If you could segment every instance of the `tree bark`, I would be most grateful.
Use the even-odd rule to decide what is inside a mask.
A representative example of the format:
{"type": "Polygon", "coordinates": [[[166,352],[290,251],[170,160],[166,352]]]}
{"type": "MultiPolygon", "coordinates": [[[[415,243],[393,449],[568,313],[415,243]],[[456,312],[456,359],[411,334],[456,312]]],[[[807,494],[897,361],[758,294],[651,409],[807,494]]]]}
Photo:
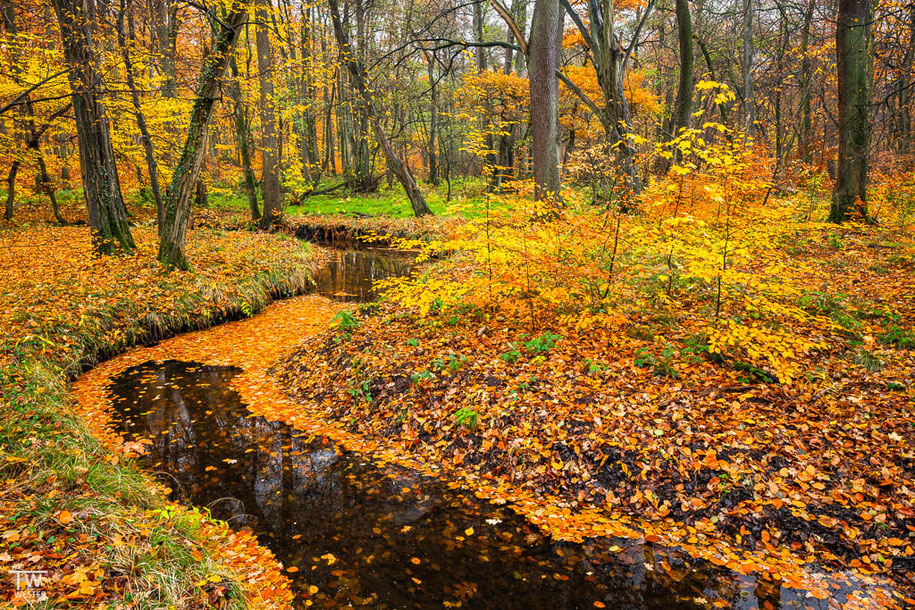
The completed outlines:
{"type": "Polygon", "coordinates": [[[128,39],[132,44],[134,40],[134,25],[133,18],[126,0],[121,0],[117,29],[118,40],[124,62],[126,83],[130,92],[143,147],[151,187],[156,208],[157,228],[161,232],[164,216],[164,206],[160,190],[157,168],[152,141],[141,105],[139,96],[134,77],[134,72],[128,44],[128,39]],[[124,26],[124,19],[126,13],[128,34],[125,39],[124,26]]]}
{"type": "Polygon", "coordinates": [[[438,158],[437,150],[438,144],[438,116],[439,112],[438,93],[438,88],[435,80],[434,63],[434,58],[431,53],[426,52],[427,72],[430,88],[431,107],[430,112],[430,119],[428,139],[428,182],[433,185],[439,185],[438,158]]]}
{"type": "Polygon", "coordinates": [[[531,108],[531,120],[533,171],[535,187],[535,198],[539,200],[555,200],[559,197],[560,185],[560,136],[558,114],[558,84],[557,71],[560,65],[560,51],[562,39],[563,12],[560,0],[536,0],[533,11],[528,50],[528,66],[531,108]]]}
{"type": "Polygon", "coordinates": [[[744,120],[745,138],[749,138],[755,119],[755,98],[753,88],[753,15],[753,0],[743,0],[743,86],[744,108],[744,120]]]}
{"type": "MultiPolygon", "coordinates": [[[[620,173],[624,177],[627,187],[634,192],[639,192],[642,187],[635,159],[635,152],[629,139],[630,123],[630,114],[624,87],[627,54],[614,32],[614,0],[592,0],[587,4],[590,27],[586,27],[568,0],[559,0],[588,44],[603,97],[603,107],[599,106],[582,93],[577,93],[582,100],[586,102],[599,119],[611,146],[615,153],[620,173]]],[[[636,37],[655,4],[650,0],[632,36],[636,37]]],[[[571,81],[563,80],[568,85],[571,81]]]]}
{"type": "Polygon", "coordinates": [[[11,164],[7,177],[7,197],[5,203],[5,207],[4,218],[7,220],[12,220],[14,216],[14,208],[16,183],[16,179],[21,162],[21,160],[17,158],[11,164]]]}
{"type": "Polygon", "coordinates": [[[363,100],[367,114],[386,159],[388,166],[398,179],[403,187],[411,204],[414,214],[418,217],[432,214],[409,169],[395,153],[383,130],[368,87],[363,66],[353,55],[347,35],[343,28],[337,0],[328,0],[335,34],[340,50],[342,60],[351,75],[352,81],[363,100]]]}
{"type": "Polygon", "coordinates": [[[271,8],[271,0],[257,0],[256,6],[257,24],[255,40],[260,90],[260,114],[262,134],[261,149],[263,170],[262,175],[263,212],[259,225],[262,230],[269,230],[280,210],[281,196],[279,157],[279,146],[274,92],[272,47],[269,34],[269,12],[271,8]]]}
{"type": "Polygon", "coordinates": [[[802,57],[801,78],[801,121],[799,139],[800,156],[804,163],[811,163],[811,148],[810,143],[812,123],[811,102],[812,70],[811,61],[809,57],[809,40],[816,0],[808,0],[802,27],[800,52],[802,57]]]}
{"type": "Polygon", "coordinates": [[[871,133],[869,120],[873,94],[873,7],[870,0],[838,0],[836,36],[839,142],[837,175],[829,218],[831,222],[840,223],[849,218],[868,219],[867,200],[867,186],[871,133]]]}
{"type": "Polygon", "coordinates": [[[678,135],[681,129],[688,129],[690,125],[691,112],[692,106],[694,61],[692,23],[688,0],[675,0],[675,6],[678,29],[680,60],[680,74],[676,102],[676,108],[673,135],[678,135]]]}
{"type": "Polygon", "coordinates": [[[229,60],[232,82],[229,90],[233,103],[233,114],[236,140],[243,171],[243,180],[252,222],[260,219],[261,215],[258,205],[256,186],[256,179],[252,168],[251,161],[247,115],[242,99],[239,71],[235,54],[233,53],[229,60]]]}
{"type": "Polygon", "coordinates": [[[189,269],[185,245],[192,201],[196,193],[196,183],[206,151],[206,137],[214,105],[219,96],[219,83],[238,35],[238,31],[246,19],[245,5],[240,0],[233,2],[229,16],[220,21],[220,31],[213,49],[205,61],[192,111],[186,140],[167,195],[164,226],[160,236],[158,259],[163,265],[185,269],[189,269]]]}
{"type": "Polygon", "coordinates": [[[101,102],[101,78],[97,71],[96,60],[92,46],[92,24],[86,8],[92,9],[92,0],[52,0],[59,25],[65,58],[70,69],[69,75],[79,148],[83,186],[94,250],[100,254],[112,254],[118,247],[131,253],[136,247],[128,225],[126,208],[122,197],[106,111],[101,102]]]}
{"type": "MultiPolygon", "coordinates": [[[[473,15],[472,24],[474,39],[476,43],[483,43],[483,27],[484,23],[483,14],[483,2],[478,1],[473,3],[473,15]]],[[[487,60],[485,48],[481,47],[475,48],[475,55],[478,73],[485,71],[487,68],[487,60]]]]}

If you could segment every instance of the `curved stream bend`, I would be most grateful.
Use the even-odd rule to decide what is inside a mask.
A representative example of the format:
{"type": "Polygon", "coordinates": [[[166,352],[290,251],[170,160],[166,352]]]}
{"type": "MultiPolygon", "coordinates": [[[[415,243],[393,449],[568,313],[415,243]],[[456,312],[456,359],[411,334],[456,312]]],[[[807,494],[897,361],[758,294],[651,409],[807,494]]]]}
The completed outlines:
{"type": "MultiPolygon", "coordinates": [[[[285,424],[254,416],[231,384],[243,369],[184,361],[196,352],[221,362],[264,356],[263,347],[233,344],[232,359],[213,348],[230,333],[236,341],[257,341],[234,328],[219,327],[147,348],[139,348],[95,370],[94,375],[111,375],[107,394],[113,398],[115,427],[129,440],[152,439],[141,465],[162,477],[179,500],[211,508],[213,515],[239,528],[248,527],[288,567],[301,605],[395,608],[457,607],[480,608],[667,608],[706,607],[715,603],[736,608],[777,607],[827,607],[828,603],[808,598],[801,592],[692,560],[676,550],[620,539],[600,539],[581,544],[555,542],[506,507],[495,506],[402,467],[376,465],[358,454],[345,452],[326,439],[310,437],[285,424]]],[[[316,279],[321,293],[341,300],[365,300],[373,297],[372,284],[376,279],[410,272],[413,260],[402,253],[339,250],[316,279]]],[[[289,301],[274,305],[278,314],[265,313],[274,340],[284,340],[289,333],[289,301]]],[[[232,324],[259,323],[255,319],[232,324]]]]}

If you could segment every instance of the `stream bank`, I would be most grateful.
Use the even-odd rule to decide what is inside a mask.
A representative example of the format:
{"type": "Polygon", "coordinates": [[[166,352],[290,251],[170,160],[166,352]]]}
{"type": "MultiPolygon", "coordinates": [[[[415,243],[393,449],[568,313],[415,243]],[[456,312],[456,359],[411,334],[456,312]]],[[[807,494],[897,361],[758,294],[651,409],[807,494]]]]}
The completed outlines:
{"type": "MultiPolygon", "coordinates": [[[[537,603],[520,595],[535,581],[543,585],[541,600],[567,599],[568,607],[634,606],[639,607],[676,607],[712,604],[750,608],[772,603],[787,607],[826,607],[837,598],[855,607],[855,598],[885,594],[859,582],[810,574],[828,593],[819,601],[802,590],[783,587],[775,579],[743,574],[691,558],[677,549],[657,545],[638,535],[589,539],[580,544],[558,542],[531,525],[527,518],[543,512],[536,504],[493,505],[439,483],[440,466],[420,461],[382,439],[359,436],[348,423],[328,420],[320,410],[290,400],[275,383],[270,368],[304,338],[320,335],[342,305],[316,295],[278,302],[256,317],[179,337],[127,353],[92,370],[74,386],[83,413],[115,448],[141,455],[144,464],[163,471],[176,498],[206,506],[234,526],[252,530],[285,563],[301,603],[408,606],[413,602],[485,607],[490,597],[500,602],[492,607],[512,607],[514,599],[524,600],[524,608],[537,603]],[[437,555],[451,544],[456,554],[448,560],[469,578],[452,579],[437,555]],[[324,517],[316,520],[300,511],[308,506],[324,517]],[[484,581],[491,572],[498,589],[488,589],[484,581]],[[494,572],[493,564],[513,567],[508,573],[494,572]]],[[[362,265],[345,265],[341,269],[365,269],[362,265]]],[[[489,496],[483,484],[476,493],[489,496]]]]}

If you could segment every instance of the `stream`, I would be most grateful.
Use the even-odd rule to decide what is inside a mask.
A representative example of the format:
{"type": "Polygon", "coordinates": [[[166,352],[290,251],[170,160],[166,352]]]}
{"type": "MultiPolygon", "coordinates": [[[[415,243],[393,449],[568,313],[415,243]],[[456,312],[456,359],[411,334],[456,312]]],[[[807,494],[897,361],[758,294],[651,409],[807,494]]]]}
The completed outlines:
{"type": "MultiPolygon", "coordinates": [[[[365,456],[343,450],[326,439],[308,437],[287,425],[252,415],[230,382],[242,369],[169,360],[135,365],[111,379],[115,428],[128,439],[153,439],[139,464],[171,488],[176,499],[210,509],[213,516],[237,528],[250,528],[290,571],[298,606],[397,608],[679,608],[720,606],[738,608],[828,607],[828,603],[807,597],[805,593],[694,560],[674,549],[623,539],[599,539],[580,544],[554,541],[505,506],[486,503],[467,491],[452,489],[438,480],[395,466],[378,466],[365,456]]],[[[373,283],[382,278],[409,273],[413,265],[410,255],[381,250],[336,250],[316,279],[318,293],[350,302],[374,299],[373,283]]]]}

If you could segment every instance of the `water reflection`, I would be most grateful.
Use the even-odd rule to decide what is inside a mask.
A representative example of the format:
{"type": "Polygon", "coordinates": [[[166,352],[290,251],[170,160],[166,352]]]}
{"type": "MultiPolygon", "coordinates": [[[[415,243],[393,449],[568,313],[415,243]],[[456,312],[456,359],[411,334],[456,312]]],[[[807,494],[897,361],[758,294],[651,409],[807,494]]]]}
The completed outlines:
{"type": "Polygon", "coordinates": [[[169,361],[162,364],[149,363],[127,370],[112,382],[119,427],[126,436],[153,440],[142,465],[160,474],[181,499],[212,508],[213,515],[238,527],[250,526],[286,565],[300,568],[292,575],[303,608],[309,585],[319,586],[319,593],[309,598],[317,607],[358,606],[385,608],[463,607],[468,608],[594,608],[597,601],[609,608],[665,608],[706,607],[716,602],[737,608],[818,606],[774,587],[703,563],[690,562],[672,550],[618,540],[598,540],[581,545],[554,542],[506,508],[492,505],[401,468],[377,467],[356,454],[341,453],[324,440],[304,438],[288,426],[251,415],[228,384],[238,369],[169,361]]]}
{"type": "Polygon", "coordinates": [[[409,274],[413,267],[414,255],[404,251],[377,249],[349,250],[330,249],[328,253],[329,259],[314,276],[317,292],[328,297],[346,301],[369,301],[378,296],[372,284],[377,280],[409,274]]]}

